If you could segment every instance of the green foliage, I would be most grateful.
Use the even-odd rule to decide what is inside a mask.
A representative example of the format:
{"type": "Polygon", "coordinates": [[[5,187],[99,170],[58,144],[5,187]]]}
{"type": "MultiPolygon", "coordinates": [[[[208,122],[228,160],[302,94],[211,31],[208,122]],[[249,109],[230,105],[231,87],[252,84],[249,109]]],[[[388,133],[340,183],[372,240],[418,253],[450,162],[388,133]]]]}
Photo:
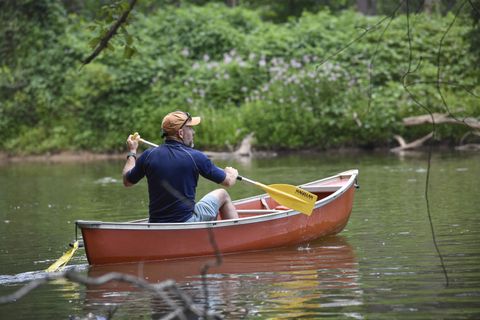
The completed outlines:
{"type": "MultiPolygon", "coordinates": [[[[59,3],[26,0],[1,4],[0,41],[0,150],[21,153],[53,152],[63,150],[122,151],[127,134],[138,131],[148,140],[160,141],[160,122],[166,113],[180,109],[202,116],[202,123],[197,130],[197,147],[222,150],[234,147],[247,132],[255,132],[258,146],[265,148],[324,148],[354,145],[375,146],[389,144],[394,134],[415,135],[432,130],[428,126],[405,130],[400,123],[403,117],[434,112],[450,112],[463,116],[479,117],[478,98],[469,93],[479,93],[478,70],[474,68],[476,56],[469,55],[471,22],[460,18],[445,35],[453,16],[442,17],[418,15],[410,17],[410,43],[407,37],[406,19],[403,15],[364,34],[365,27],[374,26],[382,17],[365,17],[351,11],[335,14],[324,11],[303,14],[298,20],[280,24],[261,21],[261,13],[240,7],[232,9],[220,4],[207,4],[203,6],[163,7],[136,15],[128,30],[117,38],[120,44],[132,44],[132,36],[138,53],[127,61],[120,49],[105,53],[81,69],[81,61],[92,51],[88,44],[95,35],[89,28],[95,21],[73,14],[67,15],[59,3]],[[409,42],[412,49],[410,62],[409,42]]],[[[443,139],[458,140],[467,128],[442,127],[439,133],[443,139]]]]}
{"type": "Polygon", "coordinates": [[[89,45],[92,50],[100,46],[103,40],[108,38],[108,42],[104,50],[115,51],[116,47],[123,47],[123,56],[126,58],[130,58],[138,52],[134,44],[134,40],[135,36],[129,33],[128,28],[132,19],[133,13],[130,13],[132,9],[128,1],[117,1],[107,5],[103,5],[100,10],[102,18],[94,21],[88,28],[94,35],[89,41],[89,45]],[[120,17],[126,17],[122,22],[116,33],[118,35],[112,38],[109,35],[114,25],[118,24],[120,17]]]}

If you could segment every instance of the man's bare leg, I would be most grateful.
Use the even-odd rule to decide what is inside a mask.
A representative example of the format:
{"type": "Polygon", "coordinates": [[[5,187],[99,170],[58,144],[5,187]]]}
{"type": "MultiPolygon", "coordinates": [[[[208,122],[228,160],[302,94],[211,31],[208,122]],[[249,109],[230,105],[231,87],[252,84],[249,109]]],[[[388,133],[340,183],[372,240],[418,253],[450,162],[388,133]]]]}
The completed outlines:
{"type": "Polygon", "coordinates": [[[219,208],[221,218],[224,220],[229,219],[234,219],[238,218],[238,214],[227,191],[223,189],[219,189],[212,191],[210,194],[214,195],[219,201],[220,205],[220,210],[219,208]]]}

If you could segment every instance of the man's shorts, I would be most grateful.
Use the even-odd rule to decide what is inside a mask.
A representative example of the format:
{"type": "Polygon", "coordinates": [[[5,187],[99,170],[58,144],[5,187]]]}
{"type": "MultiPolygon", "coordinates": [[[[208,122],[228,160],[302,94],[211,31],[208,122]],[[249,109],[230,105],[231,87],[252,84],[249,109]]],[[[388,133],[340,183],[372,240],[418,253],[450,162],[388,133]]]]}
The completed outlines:
{"type": "Polygon", "coordinates": [[[219,200],[215,195],[209,193],[203,197],[200,201],[195,204],[194,212],[191,218],[185,222],[192,222],[211,221],[216,219],[218,214],[220,205],[219,200]]]}

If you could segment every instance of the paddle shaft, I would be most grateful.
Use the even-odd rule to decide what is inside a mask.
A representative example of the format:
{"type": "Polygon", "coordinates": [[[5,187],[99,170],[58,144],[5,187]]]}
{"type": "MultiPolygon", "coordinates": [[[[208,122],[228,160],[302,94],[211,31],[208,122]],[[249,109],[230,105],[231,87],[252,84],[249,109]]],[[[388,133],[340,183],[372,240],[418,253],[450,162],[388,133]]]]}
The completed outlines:
{"type": "Polygon", "coordinates": [[[268,186],[259,182],[255,181],[245,177],[238,175],[237,178],[237,180],[242,181],[244,181],[257,186],[263,189],[268,192],[269,188],[270,189],[272,188],[268,186]]]}
{"type": "Polygon", "coordinates": [[[140,137],[139,141],[152,147],[158,147],[158,145],[148,141],[141,138],[140,137]]]}
{"type": "Polygon", "coordinates": [[[243,181],[263,187],[264,185],[260,183],[247,178],[239,175],[238,177],[237,175],[237,180],[242,181],[243,181]]]}

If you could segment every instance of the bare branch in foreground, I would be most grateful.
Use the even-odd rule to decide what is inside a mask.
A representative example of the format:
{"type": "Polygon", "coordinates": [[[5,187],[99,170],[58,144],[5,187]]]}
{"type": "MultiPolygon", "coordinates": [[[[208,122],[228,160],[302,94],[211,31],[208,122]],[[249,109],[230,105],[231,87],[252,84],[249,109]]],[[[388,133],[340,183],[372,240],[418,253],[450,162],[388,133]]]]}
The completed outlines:
{"type": "Polygon", "coordinates": [[[187,314],[191,314],[206,319],[221,319],[220,315],[207,310],[202,309],[195,306],[190,296],[183,292],[173,280],[167,280],[156,284],[152,284],[139,277],[115,272],[109,273],[96,278],[85,276],[73,270],[64,272],[52,273],[45,273],[43,278],[33,280],[10,295],[0,296],[0,304],[10,303],[15,302],[22,298],[35,289],[49,282],[60,279],[66,279],[73,282],[85,285],[102,285],[112,281],[116,281],[128,283],[150,293],[152,295],[160,298],[167,303],[172,310],[169,314],[165,315],[163,319],[187,319],[187,314]],[[173,295],[180,301],[175,301],[169,296],[173,295]]]}

